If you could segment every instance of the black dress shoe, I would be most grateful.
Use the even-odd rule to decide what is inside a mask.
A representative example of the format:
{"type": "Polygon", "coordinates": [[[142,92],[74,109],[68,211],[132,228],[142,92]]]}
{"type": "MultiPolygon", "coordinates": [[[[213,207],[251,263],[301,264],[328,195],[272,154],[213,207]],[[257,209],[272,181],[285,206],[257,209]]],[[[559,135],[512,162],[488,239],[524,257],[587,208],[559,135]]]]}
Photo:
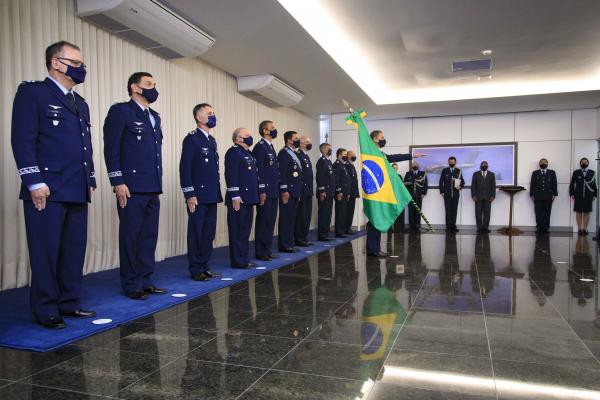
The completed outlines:
{"type": "Polygon", "coordinates": [[[144,288],[143,291],[148,294],[166,294],[168,290],[164,289],[155,287],[147,287],[149,288],[144,288]]]}
{"type": "Polygon", "coordinates": [[[208,270],[204,271],[205,276],[206,275],[210,278],[221,278],[222,276],[221,274],[214,272],[210,270],[208,270]]]}
{"type": "Polygon", "coordinates": [[[304,241],[295,241],[295,245],[301,247],[308,247],[310,244],[308,242],[304,241]]]}
{"type": "Polygon", "coordinates": [[[274,254],[270,254],[268,257],[271,259],[276,259],[280,258],[278,255],[274,254]]]}
{"type": "Polygon", "coordinates": [[[335,237],[341,238],[345,238],[348,236],[345,234],[336,234],[335,237]]]}
{"type": "Polygon", "coordinates": [[[268,256],[257,256],[255,257],[257,260],[264,261],[271,261],[271,258],[268,256]]]}
{"type": "Polygon", "coordinates": [[[138,291],[125,294],[131,299],[138,300],[144,300],[148,297],[146,293],[142,290],[140,290],[138,291]]]}
{"type": "Polygon", "coordinates": [[[248,269],[252,267],[248,266],[251,264],[249,263],[248,263],[244,265],[232,265],[231,267],[235,269],[248,269]]]}
{"type": "Polygon", "coordinates": [[[62,329],[67,327],[65,326],[67,326],[62,318],[57,317],[53,317],[41,322],[39,324],[48,329],[62,329]]]}
{"type": "Polygon", "coordinates": [[[207,281],[211,279],[211,275],[210,277],[207,273],[202,272],[202,273],[193,274],[191,275],[191,279],[195,281],[207,281]]]}
{"type": "Polygon", "coordinates": [[[280,248],[279,250],[280,252],[289,253],[294,253],[298,251],[295,248],[291,247],[287,248],[280,248]]]}
{"type": "Polygon", "coordinates": [[[89,318],[94,317],[96,316],[96,312],[92,311],[88,311],[80,309],[70,312],[60,312],[60,315],[65,317],[78,318],[89,318]]]}
{"type": "Polygon", "coordinates": [[[255,263],[250,262],[248,263],[247,264],[247,268],[256,268],[257,266],[257,264],[255,263]]]}
{"type": "Polygon", "coordinates": [[[328,242],[332,241],[332,239],[327,237],[321,237],[317,239],[319,240],[318,241],[328,242]]]}
{"type": "Polygon", "coordinates": [[[387,258],[387,254],[382,252],[378,252],[376,253],[367,253],[367,256],[381,258],[387,258]]]}
{"type": "Polygon", "coordinates": [[[350,229],[352,230],[348,230],[347,232],[344,232],[348,235],[353,235],[357,233],[357,231],[350,229]]]}

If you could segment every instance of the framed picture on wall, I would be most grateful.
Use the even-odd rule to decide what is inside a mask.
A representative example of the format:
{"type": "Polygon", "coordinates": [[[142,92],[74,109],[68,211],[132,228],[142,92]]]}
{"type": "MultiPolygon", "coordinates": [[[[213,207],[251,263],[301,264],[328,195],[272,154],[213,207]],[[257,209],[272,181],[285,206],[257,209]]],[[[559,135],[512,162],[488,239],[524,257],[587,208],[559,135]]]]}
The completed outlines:
{"type": "Polygon", "coordinates": [[[502,143],[468,144],[416,146],[410,146],[410,154],[425,153],[426,157],[416,159],[420,165],[420,169],[427,173],[430,187],[438,187],[441,171],[448,166],[448,158],[452,156],[456,157],[456,165],[462,172],[466,187],[470,187],[473,173],[480,170],[481,161],[487,161],[489,165],[489,170],[495,173],[497,186],[511,186],[516,185],[517,177],[517,142],[504,142],[502,143]]]}

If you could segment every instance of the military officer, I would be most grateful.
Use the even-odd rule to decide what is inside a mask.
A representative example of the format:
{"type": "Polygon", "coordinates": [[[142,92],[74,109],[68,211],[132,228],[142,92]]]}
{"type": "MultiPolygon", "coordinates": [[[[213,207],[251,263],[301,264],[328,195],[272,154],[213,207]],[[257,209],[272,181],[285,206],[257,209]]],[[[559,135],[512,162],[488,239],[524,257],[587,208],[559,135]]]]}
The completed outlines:
{"type": "Polygon", "coordinates": [[[66,41],[61,41],[48,46],[45,56],[48,76],[44,81],[23,82],[18,88],[13,104],[11,138],[12,147],[21,181],[20,198],[23,202],[26,231],[31,268],[30,307],[37,322],[48,329],[58,329],[66,327],[63,317],[81,318],[94,316],[95,312],[82,310],[80,306],[80,293],[83,265],[86,251],[88,210],[87,203],[91,201],[91,193],[96,186],[90,131],[90,116],[87,102],[72,89],[85,80],[86,70],[79,47],[66,41]]]}
{"type": "Polygon", "coordinates": [[[460,190],[464,187],[465,183],[461,170],[456,167],[456,158],[452,155],[448,160],[448,167],[444,168],[441,173],[439,183],[439,189],[441,194],[444,198],[445,213],[446,221],[446,230],[449,232],[458,232],[456,224],[457,213],[460,195],[460,190]]]}
{"type": "MultiPolygon", "coordinates": [[[[423,199],[427,194],[428,186],[427,174],[419,169],[419,164],[416,160],[412,160],[411,170],[406,173],[404,178],[404,182],[413,199],[417,203],[417,207],[421,208],[423,199]]],[[[419,232],[420,226],[420,220],[421,218],[415,206],[412,202],[408,204],[409,212],[409,219],[410,229],[416,232],[419,232]]]]}
{"type": "Polygon", "coordinates": [[[334,164],[335,184],[336,188],[335,207],[335,237],[346,237],[346,213],[348,208],[347,203],[350,197],[351,179],[347,169],[345,165],[348,159],[346,149],[340,147],[336,152],[336,156],[337,158],[334,164]]]}
{"type": "Polygon", "coordinates": [[[279,175],[280,201],[280,213],[278,226],[279,234],[278,240],[279,250],[286,253],[293,253],[297,251],[294,247],[294,228],[298,205],[302,192],[302,164],[296,152],[300,145],[300,141],[298,133],[294,131],[287,131],[284,135],[284,140],[286,145],[278,154],[278,158],[280,177],[279,175]]]}
{"type": "Polygon", "coordinates": [[[255,158],[261,183],[265,185],[264,200],[257,208],[257,212],[255,222],[255,255],[258,260],[267,261],[278,257],[272,253],[272,241],[278,208],[279,190],[279,171],[277,157],[272,141],[277,137],[278,132],[273,122],[269,120],[265,120],[260,123],[258,128],[261,139],[252,150],[253,157],[255,158]]]}
{"type": "Polygon", "coordinates": [[[148,106],[158,98],[155,78],[148,72],[136,72],[130,76],[126,86],[131,101],[112,105],[104,122],[104,156],[110,181],[116,195],[119,224],[119,246],[121,286],[126,295],[132,299],[139,300],[146,299],[148,294],[165,294],[167,290],[155,287],[152,277],[155,267],[155,256],[158,234],[160,203],[159,196],[162,192],[162,133],[159,114],[148,106]]]}
{"type": "Polygon", "coordinates": [[[331,241],[329,235],[331,222],[333,202],[335,195],[335,177],[333,171],[333,165],[329,158],[332,154],[332,149],[330,144],[326,143],[322,143],[319,147],[321,156],[317,162],[316,167],[317,171],[316,176],[316,193],[318,204],[318,234],[317,236],[319,241],[331,241]]]}
{"type": "Polygon", "coordinates": [[[180,163],[180,183],[186,201],[188,216],[187,240],[189,269],[192,279],[196,281],[206,281],[216,276],[209,268],[208,263],[211,258],[216,231],[217,217],[217,204],[223,202],[220,186],[219,167],[219,158],[216,139],[210,134],[210,130],[216,126],[217,120],[213,107],[206,103],[200,103],[194,107],[193,114],[197,127],[184,138],[180,163]]]}
{"type": "Polygon", "coordinates": [[[352,223],[355,210],[356,199],[360,198],[357,173],[356,169],[354,165],[357,159],[356,153],[352,150],[348,150],[347,155],[348,159],[345,164],[347,170],[350,177],[350,196],[347,203],[347,209],[345,215],[345,220],[346,218],[344,233],[348,234],[352,234],[356,233],[352,230],[352,223]]]}
{"type": "Polygon", "coordinates": [[[313,182],[314,176],[312,164],[308,153],[312,148],[311,139],[304,135],[300,139],[300,147],[297,151],[297,155],[301,162],[302,166],[302,190],[295,222],[295,229],[294,236],[296,246],[306,247],[312,244],[308,240],[308,234],[312,213],[312,197],[314,194],[313,182]]]}
{"type": "MultiPolygon", "coordinates": [[[[388,255],[385,253],[381,252],[380,248],[381,234],[369,221],[367,224],[367,255],[369,256],[382,258],[388,255]]],[[[383,153],[390,163],[405,161],[409,161],[415,158],[423,157],[426,155],[421,153],[409,154],[398,154],[390,155],[383,153]]],[[[383,149],[387,143],[384,132],[380,130],[375,130],[370,133],[370,136],[374,143],[381,149],[383,149]]]]}
{"type": "Polygon", "coordinates": [[[550,219],[552,204],[558,194],[557,189],[557,178],[554,170],[548,169],[548,159],[542,158],[539,162],[539,169],[532,172],[530,187],[530,195],[535,205],[535,211],[537,230],[538,233],[548,233],[550,225],[550,219]]]}
{"type": "Polygon", "coordinates": [[[252,227],[254,204],[264,204],[265,196],[258,196],[265,192],[265,184],[260,183],[256,162],[249,149],[253,143],[253,139],[249,131],[245,128],[237,128],[233,133],[232,140],[234,144],[225,154],[225,176],[227,188],[225,201],[227,208],[227,223],[228,227],[230,263],[232,267],[244,269],[257,266],[248,261],[249,238],[252,227]]]}

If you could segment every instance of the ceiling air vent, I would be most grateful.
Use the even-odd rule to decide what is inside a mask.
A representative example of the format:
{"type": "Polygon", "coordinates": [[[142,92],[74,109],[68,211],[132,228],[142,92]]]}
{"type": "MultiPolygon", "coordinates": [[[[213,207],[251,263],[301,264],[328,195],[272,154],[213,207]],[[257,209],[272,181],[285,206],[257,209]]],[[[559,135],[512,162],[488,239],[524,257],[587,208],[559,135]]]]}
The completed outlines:
{"type": "Polygon", "coordinates": [[[477,60],[457,61],[452,62],[452,72],[470,72],[491,71],[493,66],[492,59],[481,59],[477,60]]]}

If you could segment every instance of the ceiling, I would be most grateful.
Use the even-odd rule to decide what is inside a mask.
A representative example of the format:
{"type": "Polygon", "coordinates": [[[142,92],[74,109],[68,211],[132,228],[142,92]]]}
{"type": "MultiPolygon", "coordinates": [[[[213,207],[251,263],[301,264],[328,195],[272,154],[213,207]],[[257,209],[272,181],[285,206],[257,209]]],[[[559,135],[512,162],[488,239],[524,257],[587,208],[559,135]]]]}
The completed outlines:
{"type": "Polygon", "coordinates": [[[600,100],[600,0],[375,0],[371,1],[347,0],[301,1],[314,15],[323,8],[337,30],[323,31],[337,36],[319,37],[313,29],[310,34],[277,0],[160,0],[166,5],[213,36],[217,42],[200,58],[236,76],[273,73],[306,95],[295,108],[314,117],[320,114],[344,111],[341,100],[345,97],[353,106],[365,108],[371,118],[468,114],[574,108],[599,107],[600,100]],[[452,74],[449,63],[456,60],[468,60],[480,57],[482,49],[491,49],[494,66],[491,80],[477,80],[477,74],[452,74]],[[348,66],[338,55],[352,48],[348,66]],[[435,96],[437,88],[445,91],[443,96],[435,96]],[[407,93],[411,96],[393,96],[407,93]]]}

